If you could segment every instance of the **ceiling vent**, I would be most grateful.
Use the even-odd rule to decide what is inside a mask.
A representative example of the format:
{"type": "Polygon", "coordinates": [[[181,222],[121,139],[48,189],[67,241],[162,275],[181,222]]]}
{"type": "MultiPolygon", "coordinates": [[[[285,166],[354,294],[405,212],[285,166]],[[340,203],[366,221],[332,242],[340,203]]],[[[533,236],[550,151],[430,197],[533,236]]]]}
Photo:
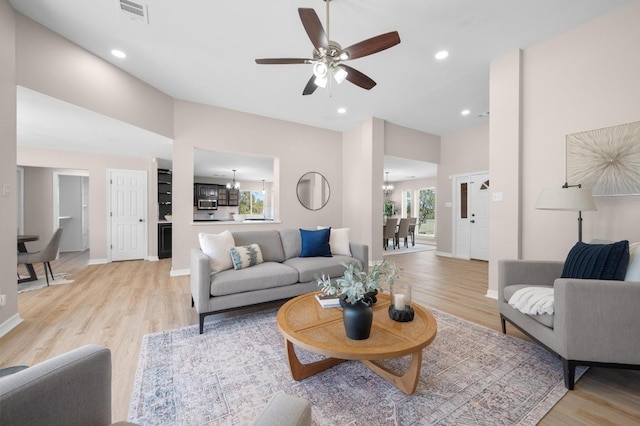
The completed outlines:
{"type": "Polygon", "coordinates": [[[116,0],[116,5],[119,11],[125,16],[133,20],[139,20],[148,23],[148,14],[147,5],[142,3],[135,2],[130,0],[116,0]]]}

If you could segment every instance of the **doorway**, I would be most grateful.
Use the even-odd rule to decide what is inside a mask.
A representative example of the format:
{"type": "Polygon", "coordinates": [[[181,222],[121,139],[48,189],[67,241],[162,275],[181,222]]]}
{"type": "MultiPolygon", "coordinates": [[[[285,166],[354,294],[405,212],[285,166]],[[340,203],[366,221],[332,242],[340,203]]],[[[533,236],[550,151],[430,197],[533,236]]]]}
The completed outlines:
{"type": "Polygon", "coordinates": [[[490,181],[488,172],[481,172],[454,176],[454,199],[453,207],[454,215],[454,248],[453,252],[455,257],[467,259],[475,259],[488,261],[489,257],[489,191],[490,181]]]}
{"type": "Polygon", "coordinates": [[[147,217],[147,175],[146,171],[130,170],[109,170],[110,202],[110,233],[111,239],[109,252],[111,261],[118,261],[144,259],[147,253],[147,226],[145,218],[147,217]]]}
{"type": "Polygon", "coordinates": [[[60,243],[59,252],[74,252],[87,250],[89,246],[89,171],[53,171],[53,230],[60,228],[64,229],[60,243]]]}

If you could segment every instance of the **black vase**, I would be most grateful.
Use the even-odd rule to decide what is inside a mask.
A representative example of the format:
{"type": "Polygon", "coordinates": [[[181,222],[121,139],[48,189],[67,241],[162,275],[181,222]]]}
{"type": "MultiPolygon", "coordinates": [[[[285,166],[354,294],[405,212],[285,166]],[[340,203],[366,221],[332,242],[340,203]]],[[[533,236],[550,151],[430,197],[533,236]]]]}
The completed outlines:
{"type": "Polygon", "coordinates": [[[345,330],[347,337],[353,340],[363,340],[369,337],[371,329],[373,317],[373,311],[370,305],[360,301],[355,304],[352,304],[340,297],[340,303],[343,309],[343,321],[345,330]]]}

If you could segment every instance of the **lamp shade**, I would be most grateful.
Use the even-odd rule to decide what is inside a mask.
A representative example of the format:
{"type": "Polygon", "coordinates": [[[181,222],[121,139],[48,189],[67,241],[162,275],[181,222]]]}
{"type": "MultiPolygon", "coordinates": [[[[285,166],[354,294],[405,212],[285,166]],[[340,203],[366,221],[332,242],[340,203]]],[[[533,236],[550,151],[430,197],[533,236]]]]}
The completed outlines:
{"type": "Polygon", "coordinates": [[[536,204],[535,208],[543,210],[578,211],[593,211],[597,210],[592,194],[590,189],[575,187],[564,188],[552,188],[544,189],[540,195],[536,204]]]}

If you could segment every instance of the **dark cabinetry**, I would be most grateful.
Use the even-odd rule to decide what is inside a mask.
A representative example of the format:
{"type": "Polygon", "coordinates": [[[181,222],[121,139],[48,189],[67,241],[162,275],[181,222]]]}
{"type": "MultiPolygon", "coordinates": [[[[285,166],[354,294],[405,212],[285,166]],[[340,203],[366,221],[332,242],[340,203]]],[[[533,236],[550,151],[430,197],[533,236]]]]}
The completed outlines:
{"type": "Polygon", "coordinates": [[[239,206],[239,189],[229,189],[224,186],[218,186],[218,206],[239,206]]]}
{"type": "Polygon", "coordinates": [[[168,258],[172,257],[172,223],[169,222],[165,223],[158,223],[158,259],[168,258]]]}
{"type": "Polygon", "coordinates": [[[228,191],[228,205],[231,206],[238,206],[239,204],[239,192],[241,192],[237,189],[231,189],[229,190],[228,191]]]}
{"type": "Polygon", "coordinates": [[[172,171],[168,169],[158,169],[158,217],[159,220],[165,220],[165,215],[170,215],[172,211],[171,205],[172,201],[172,171]]]}
{"type": "Polygon", "coordinates": [[[194,183],[194,206],[197,206],[197,200],[202,199],[215,200],[219,198],[219,185],[214,184],[194,183]]]}

